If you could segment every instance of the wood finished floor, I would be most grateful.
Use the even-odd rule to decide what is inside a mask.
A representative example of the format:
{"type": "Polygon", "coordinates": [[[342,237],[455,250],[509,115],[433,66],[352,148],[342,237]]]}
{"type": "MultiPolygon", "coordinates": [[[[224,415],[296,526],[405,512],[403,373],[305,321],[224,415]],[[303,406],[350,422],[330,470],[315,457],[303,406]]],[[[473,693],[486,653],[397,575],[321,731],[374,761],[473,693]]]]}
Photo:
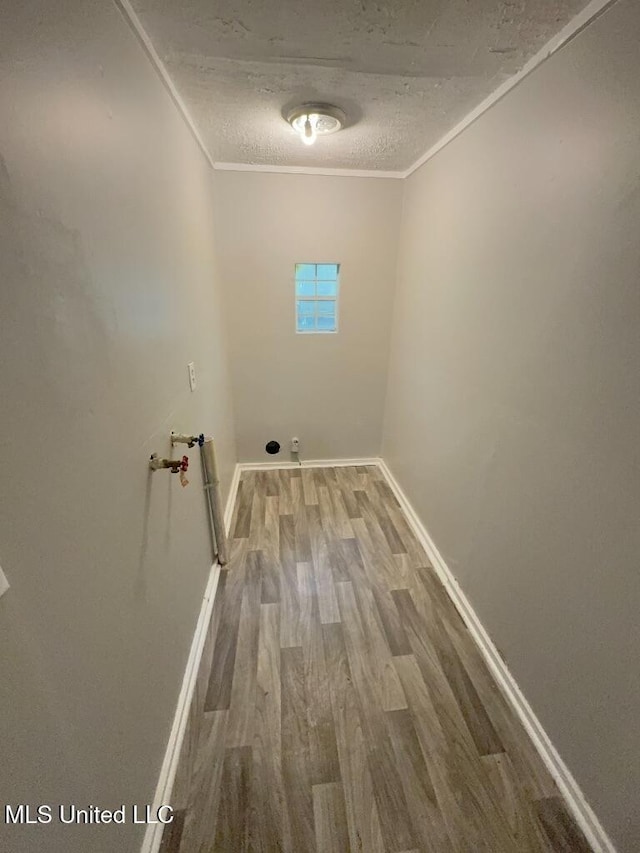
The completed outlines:
{"type": "Polygon", "coordinates": [[[174,789],[175,823],[164,831],[162,853],[196,853],[250,851],[305,853],[448,853],[452,851],[590,851],[525,732],[499,692],[472,639],[412,533],[392,493],[377,467],[244,472],[241,480],[231,530],[231,562],[221,575],[174,789]]]}

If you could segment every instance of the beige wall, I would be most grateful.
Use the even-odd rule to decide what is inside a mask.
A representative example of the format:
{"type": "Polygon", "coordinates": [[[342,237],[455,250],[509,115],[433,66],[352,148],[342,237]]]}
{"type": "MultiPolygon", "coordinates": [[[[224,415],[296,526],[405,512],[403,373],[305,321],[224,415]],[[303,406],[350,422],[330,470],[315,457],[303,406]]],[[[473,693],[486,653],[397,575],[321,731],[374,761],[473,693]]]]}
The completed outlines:
{"type": "Polygon", "coordinates": [[[289,460],[289,439],[295,435],[301,439],[302,459],[357,457],[379,455],[381,434],[402,187],[400,181],[337,177],[231,172],[219,172],[215,174],[221,270],[229,312],[229,333],[238,454],[240,461],[289,460]],[[295,262],[338,261],[341,265],[339,333],[335,335],[296,335],[294,327],[294,266],[295,262]],[[284,447],[278,458],[267,455],[263,446],[273,437],[284,447]]]}
{"type": "Polygon", "coordinates": [[[383,454],[478,613],[548,733],[621,851],[640,850],[640,677],[640,571],[640,330],[640,6],[620,1],[407,180],[391,356],[383,454]]]}
{"type": "MultiPolygon", "coordinates": [[[[229,485],[235,454],[213,249],[211,171],[115,4],[102,2],[26,3],[11,0],[3,5],[0,48],[0,560],[12,586],[0,601],[0,796],[3,802],[113,806],[152,799],[212,558],[196,453],[187,489],[164,471],[148,477],[147,461],[152,450],[167,453],[170,428],[211,431],[218,439],[225,494],[229,485]],[[186,364],[197,362],[199,388],[189,393],[186,364]]],[[[139,850],[143,828],[134,826],[74,827],[51,826],[8,828],[0,818],[0,848],[15,853],[126,853],[139,850]]]]}

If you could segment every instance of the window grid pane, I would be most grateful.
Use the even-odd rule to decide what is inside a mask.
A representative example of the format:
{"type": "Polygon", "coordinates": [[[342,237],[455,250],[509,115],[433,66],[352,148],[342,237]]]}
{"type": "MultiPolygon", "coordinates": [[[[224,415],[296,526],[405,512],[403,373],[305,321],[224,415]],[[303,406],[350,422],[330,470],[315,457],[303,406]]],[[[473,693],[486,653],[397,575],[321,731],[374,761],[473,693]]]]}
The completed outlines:
{"type": "Polygon", "coordinates": [[[325,331],[335,331],[335,318],[327,316],[320,316],[316,318],[317,329],[325,331]]]}
{"type": "Polygon", "coordinates": [[[337,264],[316,264],[316,278],[322,280],[335,280],[337,277],[337,264]]]}
{"type": "Polygon", "coordinates": [[[296,292],[297,296],[315,297],[316,293],[316,281],[300,281],[296,280],[296,292]]]}
{"type": "Polygon", "coordinates": [[[315,312],[315,300],[298,300],[297,305],[297,310],[299,315],[313,315],[315,312]]]}
{"type": "Polygon", "coordinates": [[[318,296],[331,297],[335,297],[337,293],[337,282],[335,279],[330,281],[318,281],[316,285],[316,291],[318,296]]]}
{"type": "Polygon", "coordinates": [[[311,315],[312,316],[298,316],[298,331],[310,331],[315,329],[315,316],[311,315]]]}
{"type": "Polygon", "coordinates": [[[296,264],[296,280],[314,280],[316,277],[316,264],[296,264]]]}

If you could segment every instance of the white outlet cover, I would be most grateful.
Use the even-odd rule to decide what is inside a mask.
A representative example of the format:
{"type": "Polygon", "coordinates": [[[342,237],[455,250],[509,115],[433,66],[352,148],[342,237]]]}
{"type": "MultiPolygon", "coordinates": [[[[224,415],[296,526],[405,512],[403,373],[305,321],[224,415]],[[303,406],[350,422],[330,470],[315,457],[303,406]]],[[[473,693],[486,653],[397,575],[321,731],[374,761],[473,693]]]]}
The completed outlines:
{"type": "Polygon", "coordinates": [[[196,385],[196,378],[195,363],[193,362],[188,363],[189,382],[191,391],[195,391],[196,385]]]}
{"type": "Polygon", "coordinates": [[[4,573],[0,566],[0,598],[9,588],[9,584],[4,573]]]}

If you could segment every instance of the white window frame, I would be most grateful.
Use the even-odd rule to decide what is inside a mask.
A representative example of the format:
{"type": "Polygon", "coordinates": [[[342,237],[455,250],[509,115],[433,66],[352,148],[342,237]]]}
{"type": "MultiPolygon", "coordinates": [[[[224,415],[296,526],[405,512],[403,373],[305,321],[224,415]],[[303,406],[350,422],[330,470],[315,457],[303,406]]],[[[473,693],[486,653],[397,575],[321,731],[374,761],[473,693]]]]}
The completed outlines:
{"type": "MultiPolygon", "coordinates": [[[[314,334],[325,335],[337,334],[339,327],[339,305],[340,285],[341,263],[330,261],[305,261],[294,264],[294,328],[296,334],[305,335],[312,335],[314,334]],[[313,280],[317,287],[318,282],[323,283],[333,280],[321,279],[317,279],[317,265],[334,265],[337,269],[336,282],[336,292],[335,296],[299,296],[297,293],[297,282],[295,271],[298,264],[316,265],[316,276],[313,280]],[[317,328],[304,330],[298,329],[298,318],[297,301],[308,301],[316,303],[320,301],[331,301],[335,302],[335,329],[331,330],[327,329],[323,330],[317,328]]],[[[317,311],[313,316],[317,318],[317,311]]]]}

